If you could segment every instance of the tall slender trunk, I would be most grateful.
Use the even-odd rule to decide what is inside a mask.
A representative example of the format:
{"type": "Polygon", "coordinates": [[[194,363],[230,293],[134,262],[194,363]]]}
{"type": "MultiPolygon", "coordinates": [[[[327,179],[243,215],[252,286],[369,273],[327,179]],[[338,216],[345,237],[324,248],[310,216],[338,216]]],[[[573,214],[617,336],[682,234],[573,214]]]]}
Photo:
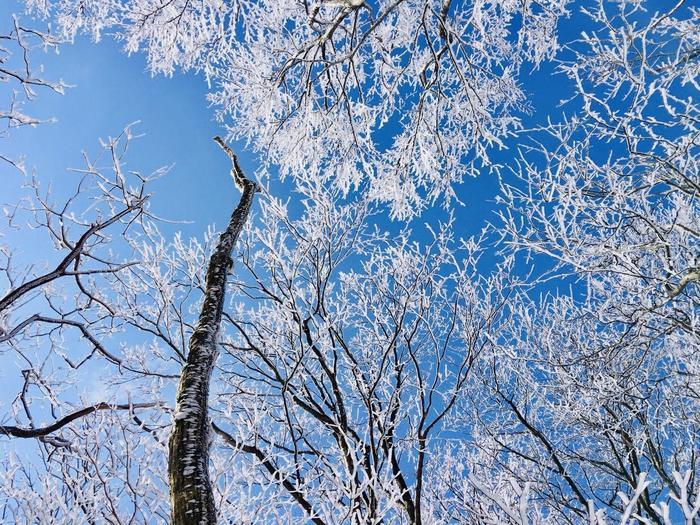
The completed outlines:
{"type": "Polygon", "coordinates": [[[242,195],[239,203],[233,212],[227,227],[220,237],[208,264],[204,299],[198,321],[190,340],[187,361],[181,373],[172,433],[169,440],[169,459],[168,463],[173,525],[188,525],[215,524],[218,519],[208,470],[209,444],[208,392],[211,377],[218,353],[218,336],[224,303],[227,275],[232,265],[231,253],[248,217],[258,187],[255,182],[246,178],[239,166],[236,157],[220,138],[214,138],[230,157],[233,165],[231,174],[242,195]]]}

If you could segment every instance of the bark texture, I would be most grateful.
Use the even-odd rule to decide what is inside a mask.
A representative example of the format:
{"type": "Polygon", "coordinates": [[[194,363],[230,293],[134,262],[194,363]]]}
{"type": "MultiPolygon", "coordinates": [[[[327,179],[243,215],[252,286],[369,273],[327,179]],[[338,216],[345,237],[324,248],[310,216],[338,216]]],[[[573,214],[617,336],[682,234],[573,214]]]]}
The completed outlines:
{"type": "Polygon", "coordinates": [[[220,237],[208,265],[204,299],[198,321],[190,340],[187,361],[181,373],[172,433],[169,442],[169,475],[173,525],[215,524],[218,518],[208,471],[209,447],[208,395],[210,380],[217,356],[218,335],[224,303],[227,275],[232,265],[231,253],[248,217],[258,187],[255,182],[245,177],[232,150],[217,136],[216,141],[230,157],[233,165],[231,174],[236,184],[242,192],[241,200],[233,212],[227,227],[220,237]]]}

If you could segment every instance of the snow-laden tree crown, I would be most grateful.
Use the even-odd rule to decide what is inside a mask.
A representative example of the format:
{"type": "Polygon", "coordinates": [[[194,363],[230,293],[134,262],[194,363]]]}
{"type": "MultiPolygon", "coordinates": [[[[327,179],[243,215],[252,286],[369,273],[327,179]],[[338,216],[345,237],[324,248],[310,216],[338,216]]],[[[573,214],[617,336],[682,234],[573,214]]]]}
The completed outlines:
{"type": "Polygon", "coordinates": [[[488,150],[520,128],[520,117],[529,104],[517,75],[553,57],[557,49],[557,20],[568,12],[566,0],[485,2],[455,0],[328,1],[116,0],[31,0],[26,3],[41,13],[54,16],[60,33],[68,38],[87,31],[96,39],[116,31],[128,52],[146,52],[151,72],[171,74],[178,69],[201,70],[212,84],[211,100],[216,103],[232,137],[244,138],[284,175],[313,177],[330,180],[345,192],[360,186],[376,200],[387,202],[396,218],[411,216],[439,197],[454,198],[454,184],[490,165],[488,150]]]}

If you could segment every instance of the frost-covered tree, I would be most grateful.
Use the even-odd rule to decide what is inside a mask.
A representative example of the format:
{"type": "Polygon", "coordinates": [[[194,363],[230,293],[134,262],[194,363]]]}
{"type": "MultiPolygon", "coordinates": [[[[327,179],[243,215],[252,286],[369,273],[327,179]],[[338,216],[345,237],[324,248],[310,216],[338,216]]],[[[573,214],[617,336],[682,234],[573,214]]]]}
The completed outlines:
{"type": "MultiPolygon", "coordinates": [[[[152,337],[137,339],[126,334],[151,334],[154,320],[169,313],[150,310],[143,305],[151,304],[142,293],[157,292],[135,284],[140,280],[139,262],[146,255],[144,242],[152,230],[145,188],[150,178],[123,169],[123,157],[131,137],[128,128],[122,135],[103,144],[104,156],[86,157],[86,167],[68,174],[56,196],[43,187],[37,177],[28,175],[20,201],[4,206],[2,233],[2,293],[0,297],[0,357],[5,368],[0,435],[37,441],[25,450],[26,456],[12,452],[2,459],[2,521],[9,523],[38,522],[90,523],[131,519],[145,522],[168,516],[163,449],[163,429],[170,425],[164,409],[171,400],[162,398],[161,386],[178,378],[178,368],[167,363],[174,358],[158,351],[152,337]],[[44,260],[28,260],[25,246],[43,247],[44,260]],[[106,158],[110,169],[99,168],[106,158]]],[[[164,347],[176,332],[157,334],[164,347]]]]}
{"type": "Polygon", "coordinates": [[[2,299],[4,351],[24,361],[23,378],[0,432],[15,439],[37,439],[42,465],[15,456],[4,461],[4,513],[13,521],[167,521],[166,435],[170,433],[169,460],[174,523],[214,522],[217,514],[225,521],[312,520],[317,523],[430,522],[437,495],[422,484],[436,464],[432,456],[445,440],[446,422],[461,396],[474,362],[501,318],[505,271],[488,280],[475,272],[479,249],[476,241],[461,244],[451,238],[449,225],[438,228],[427,247],[412,242],[408,230],[392,237],[371,227],[372,210],[366,199],[341,205],[338,193],[314,186],[298,190],[304,210],[293,219],[280,201],[265,193],[259,226],[247,228],[235,276],[230,278],[230,251],[257,186],[238,174],[245,196],[220,239],[210,234],[206,245],[164,240],[147,208],[146,178],[122,168],[124,148],[130,139],[129,132],[104,144],[112,167],[107,173],[93,160],[78,174],[78,192],[59,205],[31,184],[33,194],[6,218],[10,227],[29,217],[37,231],[53,241],[59,263],[47,273],[9,260],[4,270],[9,289],[2,299]],[[208,407],[208,383],[219,347],[222,353],[208,407]],[[213,481],[209,483],[209,420],[218,439],[211,454],[213,481]],[[226,285],[240,303],[223,311],[226,285]],[[177,403],[167,398],[179,376],[177,403]]]}
{"type": "MultiPolygon", "coordinates": [[[[232,136],[244,137],[296,184],[289,202],[272,193],[263,173],[258,218],[241,230],[241,213],[220,238],[210,230],[203,241],[164,238],[146,203],[148,178],[122,169],[122,138],[104,143],[111,167],[106,173],[89,160],[76,195],[53,203],[31,182],[31,200],[7,209],[8,233],[22,213],[55,244],[47,270],[19,267],[8,236],[0,344],[25,370],[0,428],[6,436],[37,439],[40,455],[13,456],[3,462],[3,511],[10,521],[127,522],[177,522],[196,522],[269,523],[699,523],[700,384],[698,194],[700,11],[684,0],[665,6],[643,1],[581,2],[584,34],[558,48],[555,23],[565,12],[563,2],[274,2],[58,0],[26,3],[56,19],[63,39],[86,29],[96,37],[114,29],[130,51],[146,50],[155,73],[191,68],[205,72],[232,136]],[[440,196],[451,196],[460,177],[487,164],[488,144],[499,144],[517,130],[521,153],[503,175],[498,217],[480,237],[462,241],[457,223],[397,227],[375,220],[387,201],[394,216],[406,218],[440,196]],[[556,57],[559,72],[570,82],[562,117],[533,130],[519,130],[518,113],[527,103],[517,78],[522,65],[556,57]],[[110,375],[84,400],[74,387],[105,371],[110,375]]],[[[241,174],[232,159],[246,214],[257,185],[241,174]]]]}
{"type": "Polygon", "coordinates": [[[169,442],[169,472],[173,524],[216,523],[217,512],[209,476],[209,430],[210,422],[208,408],[210,382],[219,351],[221,324],[225,302],[228,274],[233,266],[232,252],[250,214],[255,195],[259,188],[258,184],[245,176],[234,153],[220,138],[214,138],[230,157],[232,164],[231,177],[242,193],[240,201],[234,210],[227,226],[220,235],[213,252],[208,256],[201,309],[194,330],[189,337],[187,361],[182,370],[179,383],[171,436],[169,442]]]}
{"type": "MultiPolygon", "coordinates": [[[[292,520],[302,509],[313,523],[432,523],[442,496],[426,483],[440,466],[437,457],[450,438],[450,418],[471,377],[473,365],[497,333],[507,299],[507,267],[490,278],[480,276],[475,269],[480,250],[477,240],[461,243],[453,239],[449,223],[435,230],[428,245],[412,243],[409,230],[392,236],[370,227],[371,207],[365,200],[338,207],[339,195],[309,187],[302,216],[293,222],[281,202],[265,202],[262,228],[252,230],[243,247],[237,295],[249,297],[225,318],[230,330],[222,342],[226,357],[218,398],[225,409],[215,430],[233,450],[241,451],[240,461],[269,471],[257,478],[255,487],[241,492],[221,512],[224,520],[253,512],[263,522],[292,520]]],[[[227,482],[238,482],[233,472],[227,482]]]]}
{"type": "MultiPolygon", "coordinates": [[[[492,462],[506,453],[520,483],[531,480],[533,468],[544,483],[531,487],[573,521],[587,515],[589,505],[609,507],[620,487],[629,494],[640,484],[650,483],[638,495],[631,515],[643,523],[697,522],[698,444],[700,440],[699,356],[700,168],[700,86],[697,81],[700,64],[700,12],[681,1],[659,13],[644,11],[642,2],[600,3],[590,9],[595,28],[583,34],[581,44],[562,55],[561,70],[571,79],[580,111],[563,123],[554,123],[532,134],[532,145],[522,148],[513,179],[504,184],[502,238],[515,252],[532,256],[543,279],[566,275],[575,286],[573,296],[548,299],[545,311],[525,308],[502,353],[483,365],[491,396],[477,403],[495,407],[482,416],[492,462]],[[697,503],[672,516],[658,499],[683,498],[690,493],[697,503]]],[[[619,499],[611,507],[624,515],[625,502],[619,499]]]]}
{"type": "MultiPolygon", "coordinates": [[[[211,450],[195,458],[211,475],[211,496],[221,522],[408,523],[550,523],[621,520],[624,514],[646,517],[687,510],[691,523],[697,496],[693,443],[696,370],[669,376],[668,360],[635,332],[600,324],[596,301],[584,307],[567,298],[533,303],[506,260],[490,277],[477,272],[484,239],[455,240],[452,223],[436,226],[427,243],[414,242],[408,229],[390,235],[373,226],[374,209],[366,200],[344,203],[335,189],[300,188],[301,212],[262,191],[260,219],[245,230],[227,286],[233,301],[223,312],[209,409],[211,450]]],[[[2,432],[15,438],[38,438],[43,461],[37,466],[26,455],[5,460],[4,510],[11,521],[168,522],[167,440],[172,421],[189,422],[192,406],[174,407],[174,386],[188,357],[187,350],[208,285],[207,265],[219,242],[211,231],[205,244],[176,238],[168,243],[141,207],[125,231],[104,228],[81,260],[104,265],[108,232],[115,233],[111,256],[128,252],[106,268],[81,266],[39,290],[63,325],[35,317],[30,324],[14,323],[31,304],[8,311],[7,351],[24,358],[28,377],[11,406],[13,422],[3,422],[2,432]],[[103,374],[108,371],[89,400],[76,397],[88,374],[103,374]],[[84,287],[96,296],[85,295],[74,279],[90,279],[84,287]],[[88,360],[74,357],[82,347],[88,360]]]]}
{"type": "MultiPolygon", "coordinates": [[[[35,438],[45,445],[46,467],[40,480],[54,470],[82,469],[75,482],[69,474],[57,474],[64,484],[55,496],[61,504],[44,509],[22,507],[23,500],[9,489],[4,511],[16,521],[52,519],[92,522],[101,517],[109,521],[125,519],[124,504],[133,519],[151,521],[156,517],[167,519],[167,506],[161,501],[168,483],[163,483],[164,436],[162,418],[173,412],[173,423],[167,448],[170,491],[174,523],[215,522],[216,514],[208,472],[209,422],[207,407],[209,383],[218,350],[218,337],[232,250],[249,214],[258,185],[244,176],[232,151],[218,138],[219,143],[231,157],[233,178],[242,191],[241,200],[205,261],[194,261],[195,250],[175,263],[180,243],[165,248],[155,219],[148,210],[147,184],[164,173],[161,169],[147,178],[122,166],[132,136],[129,127],[119,136],[101,144],[111,167],[107,170],[99,168],[101,159],[85,157],[86,167],[76,171],[75,191],[61,201],[43,190],[34,176],[26,182],[26,196],[5,211],[6,226],[15,243],[33,229],[49,238],[33,241],[48,242],[54,252],[42,263],[27,263],[11,244],[2,246],[5,293],[0,299],[0,339],[10,356],[22,359],[22,382],[6,416],[24,424],[0,424],[0,434],[16,438],[35,438]],[[165,401],[160,391],[179,378],[176,402],[165,401]],[[71,439],[73,422],[92,416],[91,421],[77,423],[91,430],[71,439]],[[181,265],[195,264],[196,278],[180,280],[181,265]],[[188,300],[193,289],[202,289],[202,305],[188,300]],[[90,479],[93,495],[75,488],[90,479]],[[98,412],[128,412],[128,416],[97,416],[98,412]],[[111,507],[99,506],[95,499],[107,496],[111,507]],[[114,461],[103,464],[99,447],[114,461]],[[42,425],[48,413],[54,421],[42,425]],[[76,457],[79,467],[70,465],[76,457]]],[[[13,490],[17,482],[20,494],[33,484],[33,475],[11,459],[4,465],[13,490]]],[[[46,484],[39,492],[51,490],[46,484]]]]}

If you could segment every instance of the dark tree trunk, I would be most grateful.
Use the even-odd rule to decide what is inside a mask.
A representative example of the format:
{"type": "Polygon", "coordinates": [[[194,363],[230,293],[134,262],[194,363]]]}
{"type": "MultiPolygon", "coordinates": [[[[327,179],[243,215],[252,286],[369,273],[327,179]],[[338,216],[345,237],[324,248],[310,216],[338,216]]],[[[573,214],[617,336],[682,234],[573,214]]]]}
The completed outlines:
{"type": "Polygon", "coordinates": [[[169,442],[169,459],[168,463],[173,525],[216,524],[217,514],[208,470],[209,444],[208,395],[210,380],[217,356],[218,336],[224,303],[227,275],[232,265],[231,253],[248,217],[258,185],[244,176],[232,151],[218,138],[214,138],[231,158],[233,165],[231,174],[242,193],[241,199],[231,216],[228,226],[219,239],[208,265],[204,299],[198,321],[189,343],[187,362],[181,373],[172,433],[169,442]]]}

